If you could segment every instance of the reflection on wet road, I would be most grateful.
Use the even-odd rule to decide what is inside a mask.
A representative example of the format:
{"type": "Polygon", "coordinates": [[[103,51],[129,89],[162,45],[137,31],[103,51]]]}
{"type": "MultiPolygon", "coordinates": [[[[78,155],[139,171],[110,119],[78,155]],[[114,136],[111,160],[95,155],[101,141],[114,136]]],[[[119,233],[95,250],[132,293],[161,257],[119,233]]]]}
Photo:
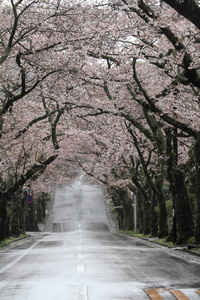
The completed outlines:
{"type": "Polygon", "coordinates": [[[200,265],[197,258],[195,261],[184,259],[173,252],[144,244],[137,239],[131,239],[109,230],[110,222],[104,200],[105,196],[99,187],[78,181],[71,186],[57,191],[55,197],[52,213],[50,217],[51,223],[44,233],[34,235],[30,238],[0,252],[0,300],[56,300],[96,300],[133,299],[137,300],[160,299],[171,300],[178,299],[187,300],[185,299],[195,300],[200,299],[200,295],[196,291],[200,290],[200,265]]]}

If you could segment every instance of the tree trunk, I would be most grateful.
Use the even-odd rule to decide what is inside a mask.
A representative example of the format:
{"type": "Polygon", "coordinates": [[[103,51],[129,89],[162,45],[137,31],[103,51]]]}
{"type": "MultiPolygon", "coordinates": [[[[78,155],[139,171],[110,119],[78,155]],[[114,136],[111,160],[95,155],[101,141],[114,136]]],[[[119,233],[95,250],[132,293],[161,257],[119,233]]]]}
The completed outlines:
{"type": "Polygon", "coordinates": [[[143,197],[141,193],[142,192],[138,192],[136,195],[137,199],[137,215],[138,231],[139,233],[143,233],[144,231],[144,216],[143,201],[143,197]]]}
{"type": "Polygon", "coordinates": [[[176,193],[176,183],[174,173],[175,167],[177,163],[177,143],[173,137],[171,130],[172,129],[168,129],[167,131],[166,129],[166,153],[168,157],[167,164],[167,170],[168,178],[170,185],[170,191],[172,196],[173,206],[173,222],[171,232],[173,243],[174,244],[176,243],[177,239],[177,232],[176,217],[176,213],[175,206],[177,194],[176,193]]]}
{"type": "Polygon", "coordinates": [[[26,229],[26,192],[22,192],[21,195],[20,199],[21,203],[20,219],[20,225],[21,233],[25,233],[26,229]]]}
{"type": "Polygon", "coordinates": [[[161,194],[157,195],[157,201],[159,206],[159,210],[158,225],[159,230],[158,234],[159,238],[166,237],[168,234],[167,214],[166,203],[164,195],[162,191],[163,183],[163,176],[161,175],[156,178],[156,184],[155,182],[158,191],[160,191],[160,193],[161,194]]]}
{"type": "Polygon", "coordinates": [[[151,202],[150,210],[151,214],[151,235],[157,237],[158,235],[158,215],[155,209],[156,205],[157,205],[156,196],[154,192],[152,193],[151,202]]]}
{"type": "Polygon", "coordinates": [[[197,217],[195,229],[195,235],[196,243],[200,244],[200,133],[196,141],[195,148],[195,160],[196,178],[196,192],[197,210],[197,217]]]}
{"type": "Polygon", "coordinates": [[[144,234],[147,235],[151,233],[151,220],[150,207],[149,203],[146,202],[144,198],[144,234]]]}
{"type": "Polygon", "coordinates": [[[193,218],[189,200],[188,193],[185,182],[185,178],[184,174],[180,169],[177,162],[178,160],[178,154],[177,148],[178,148],[176,136],[177,132],[176,130],[174,131],[175,135],[173,136],[170,128],[167,134],[167,144],[168,166],[168,177],[170,184],[170,189],[172,193],[173,197],[173,210],[174,208],[173,217],[173,222],[176,222],[175,224],[173,223],[173,242],[177,244],[182,244],[187,242],[188,238],[194,235],[194,229],[193,218]],[[176,234],[174,231],[176,228],[176,234]],[[177,240],[174,239],[177,237],[177,240]]]}
{"type": "Polygon", "coordinates": [[[28,203],[27,206],[28,213],[26,219],[26,230],[29,231],[39,231],[38,225],[37,223],[37,219],[35,206],[35,202],[31,203],[28,203]]]}
{"type": "Polygon", "coordinates": [[[177,168],[175,172],[176,190],[177,195],[176,200],[175,206],[177,222],[177,244],[182,244],[187,242],[189,238],[193,236],[194,234],[194,229],[193,218],[189,200],[188,193],[185,183],[185,177],[182,171],[181,171],[177,168]]]}
{"type": "Polygon", "coordinates": [[[144,234],[147,235],[151,233],[151,212],[150,208],[151,198],[151,192],[152,192],[150,188],[148,187],[148,183],[146,183],[147,193],[147,197],[144,197],[143,200],[144,216],[144,234]]]}
{"type": "Polygon", "coordinates": [[[20,222],[21,204],[21,200],[17,194],[16,193],[10,198],[12,199],[11,212],[11,235],[14,236],[19,236],[21,231],[20,228],[20,222]]]}
{"type": "Polygon", "coordinates": [[[128,198],[128,195],[126,191],[126,197],[122,200],[124,200],[123,203],[124,210],[125,224],[124,223],[125,228],[123,229],[128,230],[133,230],[134,226],[134,210],[133,208],[131,199],[128,198]]]}
{"type": "Polygon", "coordinates": [[[7,228],[7,202],[3,195],[4,194],[0,194],[0,241],[2,241],[7,237],[9,236],[9,228],[7,228]]]}

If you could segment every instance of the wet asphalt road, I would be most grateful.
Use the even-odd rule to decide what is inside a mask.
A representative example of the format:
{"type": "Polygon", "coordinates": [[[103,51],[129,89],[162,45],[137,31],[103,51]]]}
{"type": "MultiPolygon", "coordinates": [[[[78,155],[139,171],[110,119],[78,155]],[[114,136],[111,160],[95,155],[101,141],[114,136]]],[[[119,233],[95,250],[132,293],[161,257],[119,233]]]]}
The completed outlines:
{"type": "Polygon", "coordinates": [[[171,250],[145,243],[133,238],[129,238],[114,232],[104,199],[105,197],[99,188],[84,181],[82,175],[74,184],[64,189],[57,190],[52,211],[47,224],[46,231],[39,234],[32,234],[31,238],[22,241],[0,252],[0,300],[108,300],[120,299],[149,300],[152,293],[152,299],[163,299],[167,300],[182,299],[199,300],[200,296],[196,292],[200,287],[200,259],[187,255],[180,254],[171,250]],[[172,293],[165,289],[181,290],[186,298],[175,298],[172,293]],[[159,289],[156,295],[163,298],[156,298],[155,289],[159,289]]]}

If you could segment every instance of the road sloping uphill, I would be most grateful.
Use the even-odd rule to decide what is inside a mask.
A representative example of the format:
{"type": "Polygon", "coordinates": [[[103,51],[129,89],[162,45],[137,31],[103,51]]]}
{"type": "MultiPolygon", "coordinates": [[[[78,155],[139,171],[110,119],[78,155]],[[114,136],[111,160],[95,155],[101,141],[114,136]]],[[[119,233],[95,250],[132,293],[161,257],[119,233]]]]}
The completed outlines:
{"type": "Polygon", "coordinates": [[[105,193],[99,186],[92,183],[82,174],[69,186],[56,189],[44,233],[33,233],[30,238],[15,244],[11,247],[0,251],[0,300],[54,300],[58,298],[62,300],[113,300],[117,299],[128,300],[163,300],[196,300],[200,299],[199,293],[200,289],[200,259],[184,255],[139,239],[122,235],[117,232],[110,216],[105,193]]]}

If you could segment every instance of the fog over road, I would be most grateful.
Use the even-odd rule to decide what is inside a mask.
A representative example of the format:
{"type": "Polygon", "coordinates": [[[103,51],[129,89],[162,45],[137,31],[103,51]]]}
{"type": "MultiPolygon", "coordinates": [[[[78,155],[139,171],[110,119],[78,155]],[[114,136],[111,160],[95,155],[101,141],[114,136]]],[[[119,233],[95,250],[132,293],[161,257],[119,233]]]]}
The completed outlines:
{"type": "Polygon", "coordinates": [[[143,242],[138,239],[127,237],[119,234],[113,230],[105,201],[105,196],[99,187],[92,185],[81,174],[71,186],[56,191],[52,211],[47,223],[46,231],[39,234],[35,234],[30,238],[15,244],[0,252],[0,300],[103,300],[125,299],[140,300],[146,300],[150,299],[157,300],[172,300],[176,299],[187,300],[200,300],[200,295],[196,293],[200,288],[200,258],[194,258],[188,254],[181,254],[174,251],[143,242]]]}

